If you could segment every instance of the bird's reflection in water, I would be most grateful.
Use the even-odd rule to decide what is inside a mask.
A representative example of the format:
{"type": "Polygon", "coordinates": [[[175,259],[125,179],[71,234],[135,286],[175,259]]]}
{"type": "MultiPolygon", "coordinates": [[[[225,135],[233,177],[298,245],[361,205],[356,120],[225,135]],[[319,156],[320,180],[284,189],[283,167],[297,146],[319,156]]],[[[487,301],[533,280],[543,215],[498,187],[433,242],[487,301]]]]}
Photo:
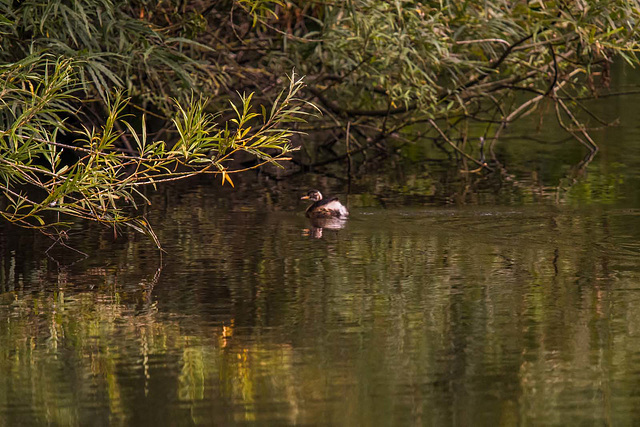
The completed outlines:
{"type": "Polygon", "coordinates": [[[303,229],[303,235],[318,239],[323,238],[323,230],[339,230],[345,227],[347,221],[343,218],[310,218],[310,223],[311,227],[307,229],[303,229]]]}

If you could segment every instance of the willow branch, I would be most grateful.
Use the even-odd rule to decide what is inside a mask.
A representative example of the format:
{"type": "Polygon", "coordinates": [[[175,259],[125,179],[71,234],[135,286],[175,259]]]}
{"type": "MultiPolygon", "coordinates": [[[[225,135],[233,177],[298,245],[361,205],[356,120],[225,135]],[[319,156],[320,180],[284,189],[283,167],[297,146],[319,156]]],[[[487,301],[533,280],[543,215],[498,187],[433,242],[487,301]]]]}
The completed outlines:
{"type": "Polygon", "coordinates": [[[490,171],[494,170],[486,164],[481,162],[467,154],[453,143],[444,133],[435,122],[433,119],[429,119],[429,122],[431,125],[441,136],[450,146],[464,157],[480,166],[485,168],[490,171]]]}

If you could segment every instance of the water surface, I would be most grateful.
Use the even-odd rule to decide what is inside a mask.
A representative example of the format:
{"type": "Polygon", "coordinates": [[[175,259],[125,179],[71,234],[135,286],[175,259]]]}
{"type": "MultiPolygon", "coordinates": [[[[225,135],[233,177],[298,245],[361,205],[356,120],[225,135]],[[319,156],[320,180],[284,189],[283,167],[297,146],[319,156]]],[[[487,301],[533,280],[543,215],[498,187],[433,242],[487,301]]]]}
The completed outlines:
{"type": "Polygon", "coordinates": [[[43,258],[47,240],[22,233],[4,235],[0,295],[0,425],[52,424],[69,425],[167,424],[502,425],[632,424],[640,418],[640,265],[640,210],[597,206],[586,208],[552,205],[449,207],[418,207],[403,209],[356,208],[345,229],[314,233],[296,205],[291,212],[262,212],[260,203],[248,199],[238,206],[221,206],[203,187],[181,193],[180,203],[167,205],[155,226],[167,252],[162,258],[149,242],[133,235],[116,240],[92,227],[75,230],[69,245],[93,255],[86,259],[72,251],[56,248],[43,258]]]}

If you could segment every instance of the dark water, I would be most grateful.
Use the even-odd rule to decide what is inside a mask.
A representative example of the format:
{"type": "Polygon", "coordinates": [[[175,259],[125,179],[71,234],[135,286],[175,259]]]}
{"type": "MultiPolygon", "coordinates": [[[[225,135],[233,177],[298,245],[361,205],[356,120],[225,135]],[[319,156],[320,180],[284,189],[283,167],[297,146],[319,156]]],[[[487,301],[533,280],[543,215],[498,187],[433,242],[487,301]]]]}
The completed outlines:
{"type": "MultiPolygon", "coordinates": [[[[45,254],[52,241],[25,231],[3,229],[0,240],[0,426],[35,425],[479,425],[637,425],[640,420],[640,146],[630,98],[595,107],[629,124],[596,133],[602,151],[588,166],[580,164],[586,153],[576,142],[552,143],[558,135],[545,128],[538,133],[543,142],[524,145],[508,139],[497,148],[510,173],[499,187],[485,177],[452,173],[447,179],[430,172],[429,164],[416,164],[387,175],[356,180],[348,201],[353,214],[343,230],[313,229],[302,214],[304,207],[296,198],[311,184],[300,180],[259,189],[216,190],[217,184],[162,189],[156,196],[150,216],[167,253],[162,256],[146,238],[125,232],[115,238],[112,231],[81,223],[71,231],[68,244],[89,257],[57,245],[45,254]]],[[[310,177],[315,186],[345,192],[344,183],[310,177]]],[[[509,135],[528,131],[524,124],[509,135]]]]}
{"type": "Polygon", "coordinates": [[[98,254],[72,265],[77,254],[59,249],[56,260],[41,256],[48,242],[5,235],[0,303],[0,419],[5,426],[32,424],[83,425],[284,424],[397,425],[634,424],[640,417],[640,209],[580,208],[552,206],[424,208],[399,210],[359,209],[343,230],[323,230],[322,239],[314,238],[304,217],[291,213],[257,213],[258,207],[231,210],[217,206],[196,188],[170,209],[157,228],[162,241],[168,242],[161,270],[158,255],[147,241],[133,237],[107,246],[108,236],[95,239],[96,230],[84,230],[71,237],[84,252],[98,254]],[[32,249],[30,260],[20,262],[15,255],[32,249]]]}

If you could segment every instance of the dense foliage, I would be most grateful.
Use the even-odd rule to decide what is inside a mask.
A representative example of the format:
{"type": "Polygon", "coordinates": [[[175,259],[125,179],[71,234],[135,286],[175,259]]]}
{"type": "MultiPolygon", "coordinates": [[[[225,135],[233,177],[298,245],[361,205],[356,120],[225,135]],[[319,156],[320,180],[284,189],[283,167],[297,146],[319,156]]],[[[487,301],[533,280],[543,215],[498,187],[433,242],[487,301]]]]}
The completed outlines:
{"type": "Polygon", "coordinates": [[[303,168],[347,159],[357,161],[372,152],[385,155],[400,144],[433,141],[479,172],[502,168],[492,149],[505,127],[544,103],[555,110],[558,123],[594,153],[598,146],[588,133],[588,121],[599,120],[580,103],[608,88],[610,63],[616,54],[631,64],[637,64],[639,10],[636,2],[620,0],[606,1],[388,1],[354,0],[341,2],[241,0],[216,2],[145,0],[26,0],[0,2],[0,183],[4,196],[0,212],[7,220],[27,226],[48,227],[61,223],[69,215],[113,224],[124,223],[152,234],[150,226],[127,207],[145,199],[140,188],[201,173],[216,173],[232,185],[230,174],[247,168],[230,162],[241,151],[258,158],[250,167],[259,167],[291,153],[296,131],[311,133],[305,148],[308,158],[294,159],[303,168]],[[315,103],[323,112],[306,125],[299,123],[312,110],[315,103]],[[486,150],[468,140],[490,141],[486,150]],[[254,101],[267,107],[252,110],[254,101]],[[297,75],[305,75],[306,89],[297,75]],[[46,210],[62,216],[47,217],[46,210]]]}
{"type": "Polygon", "coordinates": [[[559,124],[592,151],[597,150],[596,142],[589,136],[587,119],[598,120],[584,112],[581,102],[608,87],[611,61],[617,54],[633,65],[637,63],[638,38],[636,29],[640,21],[640,10],[634,1],[494,1],[361,1],[347,1],[339,8],[324,1],[314,20],[306,19],[292,33],[300,37],[289,41],[289,55],[310,78],[312,92],[325,112],[334,118],[339,129],[335,137],[347,138],[347,128],[356,146],[362,149],[393,139],[403,142],[418,142],[429,136],[464,158],[483,166],[485,162],[475,145],[467,144],[468,139],[480,137],[491,142],[487,168],[500,166],[492,147],[503,129],[511,122],[534,111],[541,103],[548,102],[555,111],[559,124]],[[315,26],[317,31],[305,31],[303,23],[315,26]]]}
{"type": "Polygon", "coordinates": [[[218,114],[207,111],[208,100],[202,96],[216,79],[206,79],[210,70],[185,53],[193,44],[204,50],[211,50],[184,38],[172,38],[144,19],[130,16],[133,11],[127,2],[92,1],[86,2],[53,1],[49,2],[25,1],[2,6],[4,29],[0,75],[2,91],[0,110],[0,171],[4,198],[0,214],[13,223],[60,232],[72,216],[115,225],[124,224],[155,237],[152,229],[136,210],[139,201],[147,201],[142,189],[163,182],[205,173],[220,174],[224,183],[234,184],[230,174],[283,159],[292,150],[290,139],[293,133],[283,123],[300,121],[305,114],[300,107],[306,103],[296,98],[303,81],[291,73],[288,85],[278,84],[280,92],[259,113],[252,110],[252,95],[240,95],[225,107],[232,113],[222,127],[215,122],[218,114]],[[228,162],[240,152],[256,157],[256,162],[247,167],[229,167],[228,162]],[[148,132],[147,115],[153,116],[156,130],[153,137],[148,132]]]}

